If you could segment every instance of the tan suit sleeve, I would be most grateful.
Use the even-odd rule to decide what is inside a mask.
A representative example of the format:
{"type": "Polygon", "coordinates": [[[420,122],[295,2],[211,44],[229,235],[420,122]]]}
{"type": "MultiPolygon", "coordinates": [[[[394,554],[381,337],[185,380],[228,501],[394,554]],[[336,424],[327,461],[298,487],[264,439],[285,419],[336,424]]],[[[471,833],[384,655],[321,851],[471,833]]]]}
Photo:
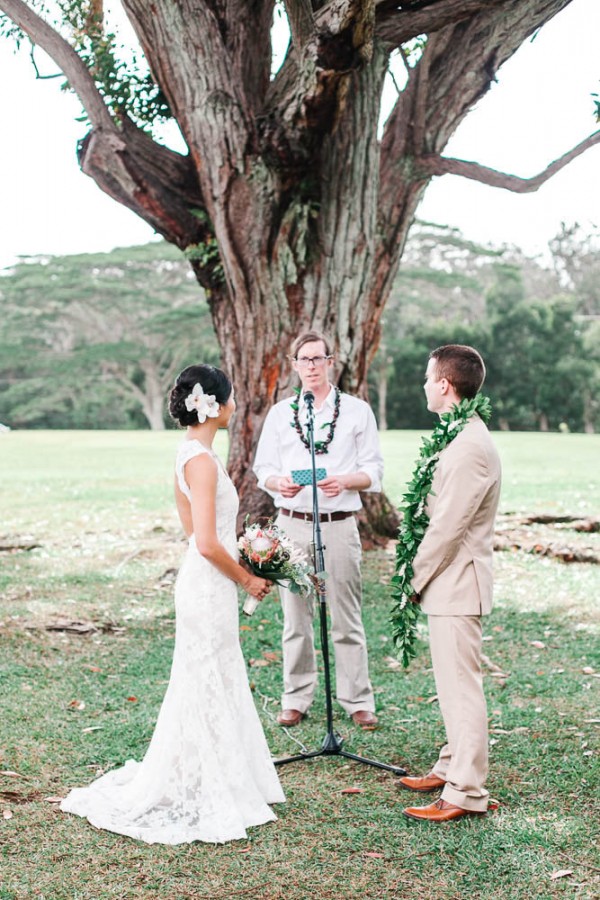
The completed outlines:
{"type": "Polygon", "coordinates": [[[448,567],[457,555],[464,537],[488,491],[493,480],[490,476],[485,450],[470,442],[460,447],[452,445],[438,464],[440,478],[434,480],[436,495],[430,521],[413,563],[414,576],[411,583],[417,594],[421,594],[428,584],[448,567]]]}

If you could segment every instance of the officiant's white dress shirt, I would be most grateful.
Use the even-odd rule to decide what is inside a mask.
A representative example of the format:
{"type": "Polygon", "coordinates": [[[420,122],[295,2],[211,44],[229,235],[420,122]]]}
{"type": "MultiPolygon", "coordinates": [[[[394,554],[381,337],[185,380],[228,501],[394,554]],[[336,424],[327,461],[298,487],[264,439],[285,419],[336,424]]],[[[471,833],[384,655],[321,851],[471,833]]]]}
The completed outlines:
{"type": "MultiPolygon", "coordinates": [[[[325,453],[316,455],[316,468],[325,468],[329,477],[359,472],[365,472],[372,482],[365,491],[380,492],[383,472],[383,459],[380,451],[376,420],[370,407],[365,401],[341,392],[339,416],[336,423],[334,436],[325,453]]],[[[291,405],[296,399],[295,395],[276,404],[267,415],[258,445],[253,468],[259,487],[273,497],[275,506],[302,512],[312,512],[312,486],[307,486],[293,498],[284,498],[280,493],[269,490],[265,482],[272,476],[290,475],[293,470],[311,468],[311,451],[304,446],[293,425],[293,411],[291,405]]],[[[345,490],[335,497],[328,497],[319,490],[319,508],[322,513],[359,510],[362,505],[358,490],[345,490]]],[[[321,408],[315,410],[315,442],[326,440],[335,409],[335,391],[332,387],[321,408]]],[[[299,398],[299,419],[306,437],[307,408],[302,393],[299,398]]]]}

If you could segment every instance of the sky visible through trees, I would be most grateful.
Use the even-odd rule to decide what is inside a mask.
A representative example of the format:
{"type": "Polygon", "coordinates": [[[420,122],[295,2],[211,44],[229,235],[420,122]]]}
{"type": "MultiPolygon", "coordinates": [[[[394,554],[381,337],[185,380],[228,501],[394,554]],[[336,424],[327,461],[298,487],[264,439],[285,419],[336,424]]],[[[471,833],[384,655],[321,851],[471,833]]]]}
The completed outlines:
{"type": "MultiPolygon", "coordinates": [[[[0,79],[13,90],[3,92],[1,167],[6,174],[0,216],[0,269],[11,264],[20,255],[96,252],[152,240],[153,232],[139,217],[110,200],[79,169],[75,156],[76,143],[86,131],[78,119],[82,108],[74,96],[60,92],[61,79],[37,81],[26,48],[16,55],[9,41],[0,41],[0,79]]],[[[547,25],[500,70],[498,82],[454,136],[447,151],[520,174],[533,174],[593,129],[592,93],[600,88],[596,41],[600,28],[600,4],[595,0],[573,0],[572,4],[547,25]],[[565,43],[565,33],[577,37],[565,43]]],[[[468,237],[479,242],[514,243],[528,253],[545,253],[548,240],[557,232],[561,221],[578,222],[587,228],[600,223],[600,181],[597,176],[600,147],[579,158],[535,194],[518,196],[448,176],[433,181],[419,210],[419,218],[456,225],[468,237]]],[[[57,69],[40,49],[35,54],[42,75],[53,73],[57,69]]],[[[388,81],[386,88],[388,102],[394,102],[394,85],[388,81]]]]}

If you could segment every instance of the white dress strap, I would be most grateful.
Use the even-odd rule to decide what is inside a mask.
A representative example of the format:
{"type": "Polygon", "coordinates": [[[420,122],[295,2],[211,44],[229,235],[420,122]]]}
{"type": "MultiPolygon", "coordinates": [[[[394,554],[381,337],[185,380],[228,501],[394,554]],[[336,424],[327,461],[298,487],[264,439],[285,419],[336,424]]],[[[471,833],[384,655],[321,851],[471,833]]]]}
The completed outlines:
{"type": "Polygon", "coordinates": [[[179,447],[177,452],[175,468],[178,485],[183,494],[191,501],[191,490],[185,479],[184,469],[187,462],[194,457],[205,453],[214,458],[213,453],[198,440],[194,439],[184,441],[179,447]]]}

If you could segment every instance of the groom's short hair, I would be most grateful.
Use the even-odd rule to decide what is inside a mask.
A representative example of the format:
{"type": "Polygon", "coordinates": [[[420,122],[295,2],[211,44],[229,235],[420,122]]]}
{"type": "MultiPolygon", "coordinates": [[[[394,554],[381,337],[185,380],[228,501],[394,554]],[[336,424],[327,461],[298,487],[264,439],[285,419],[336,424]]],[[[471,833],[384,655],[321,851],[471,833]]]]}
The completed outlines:
{"type": "Polygon", "coordinates": [[[315,331],[308,331],[299,335],[292,344],[290,350],[290,357],[295,360],[300,350],[305,344],[318,341],[322,342],[324,346],[326,355],[331,356],[331,348],[329,342],[325,336],[319,332],[315,331]]]}
{"type": "Polygon", "coordinates": [[[442,346],[430,352],[430,358],[435,360],[435,369],[436,379],[446,378],[460,398],[473,399],[484,382],[486,371],[484,362],[478,351],[471,347],[466,345],[451,344],[442,346]]]}

